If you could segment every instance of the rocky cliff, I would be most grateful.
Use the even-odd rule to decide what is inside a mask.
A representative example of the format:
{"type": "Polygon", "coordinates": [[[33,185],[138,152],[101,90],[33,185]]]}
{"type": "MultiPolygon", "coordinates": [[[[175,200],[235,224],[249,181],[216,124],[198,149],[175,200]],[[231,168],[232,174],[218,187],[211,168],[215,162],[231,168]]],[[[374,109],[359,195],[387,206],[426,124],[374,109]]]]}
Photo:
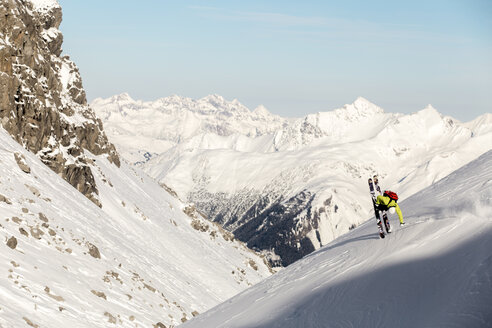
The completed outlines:
{"type": "Polygon", "coordinates": [[[86,151],[96,155],[106,154],[109,161],[119,166],[119,157],[113,145],[109,143],[100,120],[95,115],[87,103],[86,96],[78,69],[68,56],[61,56],[63,36],[58,28],[62,19],[62,11],[56,0],[0,0],[0,82],[0,115],[1,125],[24,147],[35,154],[48,166],[97,205],[101,206],[98,197],[98,191],[91,168],[91,161],[87,156],[86,151]]]}

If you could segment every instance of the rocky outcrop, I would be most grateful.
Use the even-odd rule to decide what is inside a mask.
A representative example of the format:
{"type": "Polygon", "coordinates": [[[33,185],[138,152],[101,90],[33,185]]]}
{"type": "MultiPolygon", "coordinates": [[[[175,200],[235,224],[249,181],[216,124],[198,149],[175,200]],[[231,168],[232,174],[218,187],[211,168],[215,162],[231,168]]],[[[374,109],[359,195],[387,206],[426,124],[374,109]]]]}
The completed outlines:
{"type": "Polygon", "coordinates": [[[17,163],[20,169],[24,172],[29,174],[31,172],[30,168],[27,164],[23,155],[18,153],[14,153],[14,156],[17,163]]]}
{"type": "Polygon", "coordinates": [[[92,162],[87,155],[86,150],[95,155],[106,155],[109,161],[119,166],[119,157],[114,147],[108,140],[103,130],[102,124],[87,104],[86,96],[78,69],[68,56],[61,56],[63,36],[58,29],[62,19],[61,8],[55,0],[41,2],[33,0],[0,0],[0,77],[0,123],[20,144],[30,151],[38,155],[43,162],[100,207],[97,188],[91,169],[92,162]]]}
{"type": "Polygon", "coordinates": [[[12,249],[15,249],[17,246],[17,239],[13,236],[9,238],[6,244],[6,245],[12,249]]]}

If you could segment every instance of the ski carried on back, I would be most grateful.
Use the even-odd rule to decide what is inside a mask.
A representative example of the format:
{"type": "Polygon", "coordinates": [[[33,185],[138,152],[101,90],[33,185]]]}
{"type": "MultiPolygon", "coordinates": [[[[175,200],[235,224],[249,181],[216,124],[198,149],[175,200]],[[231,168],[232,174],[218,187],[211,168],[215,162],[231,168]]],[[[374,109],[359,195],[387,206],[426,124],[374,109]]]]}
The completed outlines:
{"type": "MultiPolygon", "coordinates": [[[[379,211],[376,202],[378,195],[381,195],[381,189],[378,183],[378,178],[376,174],[373,177],[368,179],[369,188],[371,195],[372,200],[378,227],[379,233],[380,238],[385,238],[385,233],[383,229],[379,211]]],[[[386,212],[382,214],[386,232],[390,234],[391,230],[388,218],[386,212]]]]}

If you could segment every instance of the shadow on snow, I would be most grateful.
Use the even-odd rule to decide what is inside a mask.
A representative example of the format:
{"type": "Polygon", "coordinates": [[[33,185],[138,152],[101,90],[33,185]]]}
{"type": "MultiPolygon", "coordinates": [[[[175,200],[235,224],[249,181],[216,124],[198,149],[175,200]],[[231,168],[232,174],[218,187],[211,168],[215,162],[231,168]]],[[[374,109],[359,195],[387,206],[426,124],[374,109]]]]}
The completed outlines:
{"type": "MultiPolygon", "coordinates": [[[[268,321],[247,327],[268,328],[280,327],[284,328],[299,327],[313,328],[340,327],[492,327],[492,230],[487,230],[476,237],[438,256],[395,264],[318,290],[313,293],[291,300],[289,305],[282,312],[272,313],[268,321]]],[[[354,241],[375,238],[372,234],[347,240],[330,248],[334,248],[354,241]]]]}

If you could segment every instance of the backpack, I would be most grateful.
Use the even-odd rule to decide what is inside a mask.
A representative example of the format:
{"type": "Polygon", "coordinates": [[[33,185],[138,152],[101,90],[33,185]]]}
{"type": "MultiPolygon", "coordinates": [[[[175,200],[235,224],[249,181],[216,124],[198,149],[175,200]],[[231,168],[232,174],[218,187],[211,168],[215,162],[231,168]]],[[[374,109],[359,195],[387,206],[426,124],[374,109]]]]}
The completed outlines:
{"type": "Polygon", "coordinates": [[[398,199],[398,195],[394,192],[387,190],[385,190],[383,195],[388,197],[396,202],[398,199]]]}

